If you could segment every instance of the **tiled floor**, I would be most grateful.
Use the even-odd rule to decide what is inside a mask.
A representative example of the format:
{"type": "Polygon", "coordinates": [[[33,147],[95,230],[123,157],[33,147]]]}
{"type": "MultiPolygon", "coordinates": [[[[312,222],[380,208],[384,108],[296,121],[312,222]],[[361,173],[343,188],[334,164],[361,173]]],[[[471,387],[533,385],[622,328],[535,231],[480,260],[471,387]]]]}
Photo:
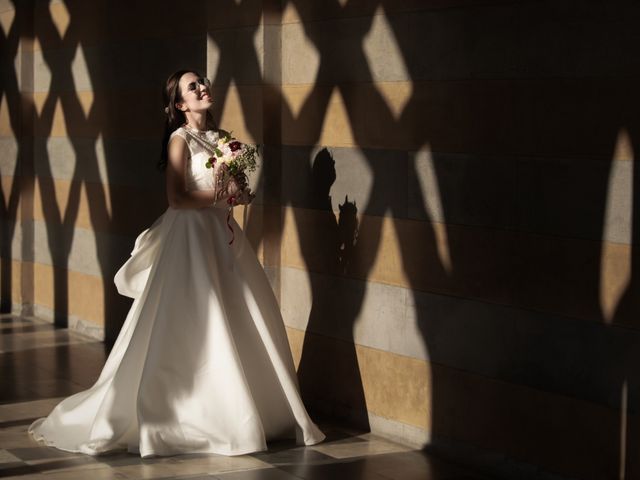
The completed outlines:
{"type": "Polygon", "coordinates": [[[39,320],[2,315],[0,321],[0,478],[53,480],[152,479],[242,479],[253,480],[344,479],[360,480],[369,479],[473,480],[487,479],[482,475],[374,435],[331,424],[319,422],[319,426],[327,435],[327,440],[315,446],[300,447],[290,442],[270,442],[268,452],[230,457],[211,454],[186,455],[145,459],[124,452],[94,457],[64,452],[40,445],[28,436],[26,429],[35,418],[46,415],[62,398],[91,386],[99,374],[107,354],[102,344],[65,329],[54,329],[52,325],[39,320]]]}

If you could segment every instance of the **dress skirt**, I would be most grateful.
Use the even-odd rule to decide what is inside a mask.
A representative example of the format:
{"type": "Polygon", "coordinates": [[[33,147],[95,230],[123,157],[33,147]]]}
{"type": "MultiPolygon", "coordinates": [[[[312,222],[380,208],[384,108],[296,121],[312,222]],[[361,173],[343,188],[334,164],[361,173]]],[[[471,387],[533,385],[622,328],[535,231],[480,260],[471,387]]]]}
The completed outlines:
{"type": "Polygon", "coordinates": [[[299,444],[313,445],[326,438],[310,418],[300,397],[295,368],[278,304],[262,267],[239,226],[231,219],[235,239],[230,246],[231,233],[227,226],[227,209],[211,207],[197,210],[168,209],[154,224],[137,238],[131,257],[115,275],[118,292],[134,300],[120,333],[98,379],[93,386],[61,401],[48,416],[32,423],[28,430],[36,440],[63,450],[94,455],[114,450],[126,450],[142,457],[207,452],[228,455],[236,455],[265,450],[269,439],[295,438],[299,444]]]}

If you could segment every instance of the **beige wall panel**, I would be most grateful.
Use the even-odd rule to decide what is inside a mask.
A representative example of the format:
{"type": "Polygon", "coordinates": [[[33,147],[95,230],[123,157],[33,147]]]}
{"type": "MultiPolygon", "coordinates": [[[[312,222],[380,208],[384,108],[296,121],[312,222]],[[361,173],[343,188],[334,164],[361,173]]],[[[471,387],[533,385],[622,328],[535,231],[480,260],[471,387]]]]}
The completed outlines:
{"type": "MultiPolygon", "coordinates": [[[[0,136],[5,137],[15,137],[15,133],[12,126],[11,122],[11,118],[12,114],[16,116],[18,112],[11,112],[7,96],[5,91],[0,94],[0,136]]],[[[17,103],[17,99],[14,98],[14,103],[13,107],[18,106],[17,103]]]]}
{"type": "Polygon", "coordinates": [[[93,91],[99,96],[111,91],[145,90],[145,96],[155,97],[160,103],[160,93],[165,79],[179,66],[202,69],[204,59],[206,52],[206,45],[202,36],[175,38],[170,36],[156,39],[144,38],[134,39],[128,42],[104,42],[97,45],[89,45],[81,41],[77,44],[73,41],[57,49],[49,49],[33,52],[33,91],[48,93],[54,92],[93,91]]]}
{"type": "MultiPolygon", "coordinates": [[[[314,2],[297,3],[287,2],[282,17],[282,23],[306,22],[329,19],[358,17],[371,15],[373,8],[377,3],[370,0],[350,0],[346,9],[345,2],[334,2],[330,3],[314,2]]],[[[424,10],[471,6],[478,6],[484,3],[495,4],[489,0],[430,0],[426,2],[422,0],[400,0],[384,4],[384,13],[408,12],[418,10],[424,10]]],[[[374,12],[382,15],[382,10],[378,9],[374,12]]]]}
{"type": "Polygon", "coordinates": [[[595,127],[591,122],[600,115],[615,116],[614,105],[627,103],[626,88],[632,89],[632,85],[605,79],[588,81],[579,79],[561,80],[551,78],[536,80],[487,79],[413,82],[410,88],[406,82],[389,83],[379,90],[376,83],[339,84],[340,95],[336,95],[330,85],[283,85],[283,143],[291,145],[323,145],[327,146],[356,145],[362,147],[418,150],[429,144],[431,152],[525,155],[611,159],[615,155],[618,131],[607,132],[603,135],[585,136],[584,131],[595,127]],[[608,101],[601,111],[591,111],[589,105],[597,104],[592,92],[602,90],[608,101]],[[548,111],[558,104],[566,104],[563,116],[549,118],[548,111]],[[407,96],[409,87],[412,95],[407,96]]]}
{"type": "MultiPolygon", "coordinates": [[[[58,1],[52,2],[37,2],[35,12],[35,30],[37,43],[34,46],[34,50],[59,47],[70,26],[72,20],[69,8],[64,2],[58,1]]],[[[81,36],[89,41],[92,38],[99,38],[100,32],[102,30],[96,22],[90,20],[91,16],[88,16],[85,22],[78,21],[73,23],[75,28],[80,27],[81,36]]],[[[95,2],[94,8],[96,13],[101,10],[103,11],[104,1],[95,2]]]]}
{"type": "MultiPolygon", "coordinates": [[[[600,293],[600,283],[594,281],[601,276],[601,261],[608,265],[623,265],[631,259],[632,249],[627,245],[615,245],[605,250],[607,257],[601,258],[600,242],[520,233],[501,230],[423,222],[382,217],[359,216],[358,242],[349,267],[348,276],[424,291],[448,294],[501,304],[523,307],[597,321],[604,320],[598,298],[608,304],[617,303],[621,295],[620,270],[613,268],[603,268],[601,283],[608,286],[600,293]]],[[[333,238],[318,228],[327,212],[289,207],[284,210],[282,265],[322,273],[338,273],[323,253],[333,238]],[[303,237],[312,244],[301,245],[300,231],[311,232],[303,237]]],[[[630,313],[622,312],[612,323],[640,326],[630,313]]]]}
{"type": "MultiPolygon", "coordinates": [[[[320,57],[316,47],[308,36],[305,31],[304,25],[300,23],[292,23],[282,27],[282,51],[281,55],[282,59],[282,82],[284,85],[299,84],[312,84],[316,82],[316,77],[320,63],[320,57]]],[[[287,10],[294,8],[289,6],[287,10]]]]}
{"type": "Polygon", "coordinates": [[[15,9],[15,3],[11,0],[0,0],[0,12],[14,11],[15,9]]]}
{"type": "Polygon", "coordinates": [[[34,219],[46,221],[48,213],[44,208],[45,204],[50,208],[52,202],[65,219],[73,218],[72,224],[77,228],[91,229],[97,231],[136,235],[150,222],[149,213],[159,211],[158,205],[166,205],[165,192],[153,190],[146,190],[129,187],[89,182],[80,182],[40,177],[36,183],[34,202],[34,219]],[[70,195],[75,203],[69,206],[70,195]],[[132,210],[131,205],[137,207],[132,210]]]}
{"type": "Polygon", "coordinates": [[[262,143],[262,86],[238,86],[232,85],[226,90],[221,89],[218,85],[214,85],[213,89],[215,117],[219,119],[219,127],[232,132],[233,136],[246,143],[262,143]]]}
{"type": "Polygon", "coordinates": [[[150,138],[157,139],[161,137],[164,118],[159,99],[155,96],[129,90],[117,92],[111,91],[95,96],[92,91],[74,92],[60,92],[54,93],[38,92],[33,95],[37,114],[35,125],[36,136],[47,137],[81,137],[98,138],[99,134],[104,138],[119,137],[143,139],[150,138]]]}
{"type": "Polygon", "coordinates": [[[432,364],[432,376],[433,434],[495,451],[503,452],[510,457],[554,471],[566,473],[571,477],[590,479],[614,478],[618,471],[619,453],[617,449],[620,436],[620,412],[573,397],[552,394],[531,388],[501,382],[432,364]]]}
{"type": "Polygon", "coordinates": [[[34,263],[34,303],[55,311],[55,290],[56,278],[62,275],[66,280],[68,311],[69,316],[74,316],[104,328],[104,281],[98,277],[68,270],[60,269],[39,263],[34,263]]]}
{"type": "Polygon", "coordinates": [[[262,234],[264,226],[264,209],[262,205],[253,204],[247,207],[241,205],[233,208],[233,217],[240,226],[247,237],[255,252],[260,262],[264,263],[264,245],[262,239],[262,234]]]}
{"type": "MultiPolygon", "coordinates": [[[[398,220],[394,221],[389,217],[376,217],[359,215],[357,251],[352,258],[349,276],[376,282],[409,287],[409,279],[403,269],[402,255],[398,233],[393,225],[400,227],[401,240],[410,242],[406,234],[420,234],[415,241],[425,240],[424,233],[416,230],[421,226],[426,233],[433,228],[442,229],[444,225],[398,220]],[[412,227],[413,231],[405,232],[412,227]]],[[[326,213],[321,211],[289,207],[285,209],[282,254],[283,265],[325,273],[338,273],[334,271],[327,270],[328,264],[322,253],[331,240],[323,237],[324,232],[318,231],[317,227],[326,213]],[[315,234],[304,236],[314,241],[314,245],[302,245],[299,232],[307,230],[315,234]],[[301,247],[310,253],[318,252],[317,256],[303,253],[301,247]]],[[[438,257],[432,246],[428,253],[423,251],[430,247],[428,243],[421,241],[420,249],[423,253],[422,257],[415,260],[422,275],[433,275],[438,269],[433,269],[427,274],[428,268],[423,258],[427,258],[429,263],[436,264],[438,257]],[[434,257],[429,260],[429,253],[434,257]]],[[[447,278],[438,277],[444,288],[447,278]]],[[[436,283],[434,278],[430,283],[436,283]]]]}
{"type": "Polygon", "coordinates": [[[125,186],[147,190],[165,191],[165,181],[164,172],[157,170],[156,166],[160,152],[162,136],[157,136],[142,140],[126,138],[108,139],[101,138],[59,137],[37,138],[34,146],[35,176],[67,180],[80,179],[86,182],[125,186]]]}
{"type": "Polygon", "coordinates": [[[637,156],[634,152],[633,143],[628,131],[626,128],[621,128],[618,132],[617,138],[616,139],[613,160],[618,160],[627,161],[632,160],[637,156]]]}
{"type": "Polygon", "coordinates": [[[7,176],[19,174],[16,169],[18,162],[18,141],[16,137],[11,136],[7,137],[0,137],[0,175],[7,176]]]}
{"type": "MultiPolygon", "coordinates": [[[[601,242],[576,240],[568,238],[521,234],[517,236],[514,253],[512,296],[513,304],[590,320],[601,321],[605,319],[601,308],[600,301],[617,303],[620,279],[614,278],[621,273],[610,269],[602,269],[602,260],[607,264],[617,264],[628,260],[633,253],[629,246],[620,245],[620,248],[607,249],[607,259],[602,258],[603,251],[601,242]],[[603,295],[616,295],[612,298],[601,297],[600,285],[618,285],[617,289],[613,288],[602,292],[603,295]],[[613,276],[613,278],[601,278],[601,274],[613,276]]],[[[632,309],[617,316],[614,323],[633,324],[640,327],[640,319],[626,316],[634,313],[632,309]]]]}
{"type": "Polygon", "coordinates": [[[14,221],[18,218],[20,210],[20,193],[21,187],[20,185],[21,177],[5,176],[0,176],[1,193],[3,197],[3,207],[0,211],[0,218],[7,219],[13,219],[14,221]],[[11,208],[9,212],[5,210],[10,204],[11,201],[11,208]]]}
{"type": "Polygon", "coordinates": [[[13,24],[15,16],[15,9],[11,8],[11,6],[7,6],[5,11],[5,9],[0,10],[0,27],[2,30],[4,39],[8,37],[10,33],[12,28],[16,28],[13,24]]]}
{"type": "Polygon", "coordinates": [[[600,280],[600,303],[605,321],[609,323],[616,323],[629,326],[640,327],[640,321],[633,315],[624,314],[625,309],[630,309],[633,313],[638,311],[637,303],[638,299],[630,298],[632,273],[632,252],[633,246],[604,242],[602,246],[600,280]]]}
{"type": "Polygon", "coordinates": [[[65,47],[80,39],[83,45],[89,46],[111,41],[144,39],[189,36],[200,33],[204,36],[207,16],[204,11],[199,15],[176,15],[176,6],[171,2],[135,2],[126,5],[126,13],[123,13],[122,6],[107,0],[93,0],[89,2],[36,2],[35,30],[37,38],[36,50],[65,47]],[[141,20],[149,17],[150,8],[154,11],[153,21],[145,21],[141,20]],[[72,40],[67,36],[67,32],[72,29],[73,33],[72,40]]]}
{"type": "Polygon", "coordinates": [[[305,332],[302,330],[286,326],[285,327],[288,338],[289,344],[291,348],[293,358],[296,369],[298,368],[302,351],[303,344],[305,332]]]}
{"type": "Polygon", "coordinates": [[[405,288],[331,275],[324,275],[295,268],[284,267],[280,269],[281,294],[280,303],[284,321],[287,326],[335,338],[413,358],[428,359],[429,353],[419,327],[418,315],[421,313],[411,301],[412,292],[405,288]]]}
{"type": "Polygon", "coordinates": [[[368,410],[377,415],[395,420],[429,430],[431,422],[429,409],[430,405],[431,380],[430,367],[426,362],[393,354],[380,350],[357,346],[356,350],[361,371],[368,410]]]}
{"type": "Polygon", "coordinates": [[[354,122],[349,117],[349,112],[344,98],[339,91],[330,87],[308,85],[283,86],[283,98],[282,111],[283,125],[282,132],[283,144],[298,145],[308,145],[353,146],[355,141],[352,129],[354,122]]]}
{"type": "MultiPolygon", "coordinates": [[[[381,8],[376,8],[374,16],[368,15],[349,19],[343,18],[322,22],[290,23],[282,26],[282,80],[284,84],[318,83],[323,84],[336,84],[354,82],[389,81],[405,81],[410,80],[407,62],[414,52],[403,53],[400,49],[400,44],[412,44],[412,38],[407,36],[410,31],[410,15],[386,15],[381,8]],[[398,33],[404,37],[399,40],[398,33]]],[[[423,46],[419,51],[425,51],[423,46]]]]}
{"type": "Polygon", "coordinates": [[[6,250],[8,254],[8,258],[19,261],[22,260],[29,260],[28,255],[23,259],[23,236],[21,223],[14,218],[10,218],[6,220],[2,219],[0,223],[1,228],[4,230],[5,234],[4,234],[8,241],[9,245],[2,245],[6,250]]]}
{"type": "MultiPolygon", "coordinates": [[[[0,268],[3,271],[7,270],[10,272],[11,292],[11,299],[14,304],[20,304],[23,298],[22,293],[21,283],[22,275],[21,276],[22,269],[22,263],[18,260],[0,258],[0,268]]],[[[4,290],[5,286],[0,284],[0,289],[4,290]]],[[[0,281],[2,281],[3,276],[0,276],[0,281]]]]}
{"type": "MultiPolygon", "coordinates": [[[[265,35],[264,26],[260,24],[244,27],[235,26],[231,28],[227,27],[223,29],[209,29],[207,37],[207,74],[215,86],[220,83],[226,83],[231,76],[235,85],[261,85],[264,72],[264,39],[265,35]],[[242,57],[241,63],[235,60],[242,57]]],[[[223,17],[223,21],[228,20],[223,17]]]]}
{"type": "MultiPolygon", "coordinates": [[[[619,417],[616,411],[582,400],[516,385],[367,347],[355,346],[368,410],[377,415],[431,431],[433,435],[452,438],[490,450],[503,452],[522,461],[544,465],[548,468],[575,474],[589,472],[585,478],[600,478],[608,472],[615,472],[616,444],[619,433],[619,417]],[[585,462],[583,458],[592,458],[594,462],[585,462]]],[[[303,349],[306,333],[288,327],[289,340],[296,360],[305,353],[303,349]]],[[[331,354],[333,347],[327,346],[326,354],[331,354]]]]}
{"type": "MultiPolygon", "coordinates": [[[[34,250],[36,262],[49,265],[55,265],[60,268],[67,269],[98,277],[102,276],[109,272],[115,272],[129,257],[134,245],[135,239],[134,235],[127,236],[81,228],[62,226],[56,221],[44,222],[37,219],[34,223],[34,250]]],[[[145,225],[143,229],[151,226],[145,225]]]]}
{"type": "Polygon", "coordinates": [[[240,3],[233,3],[225,4],[224,14],[220,15],[220,9],[215,2],[207,4],[207,30],[222,29],[227,29],[248,26],[254,26],[262,23],[263,9],[266,3],[261,0],[244,0],[240,3]]]}
{"type": "Polygon", "coordinates": [[[430,430],[430,367],[427,362],[397,355],[383,351],[313,334],[289,327],[287,331],[303,392],[312,392],[308,385],[315,380],[328,389],[330,382],[335,382],[334,388],[322,393],[320,398],[329,399],[349,408],[366,407],[367,411],[383,417],[418,427],[424,430],[430,430]],[[300,364],[300,358],[307,354],[305,348],[313,349],[313,355],[320,354],[325,357],[310,360],[317,362],[319,369],[317,375],[325,375],[331,379],[327,382],[324,378],[308,378],[316,372],[308,373],[300,364]],[[350,389],[356,390],[362,388],[366,405],[353,405],[353,401],[358,399],[350,389]],[[355,361],[358,372],[356,378],[346,373],[352,368],[351,361],[355,361]],[[336,362],[336,358],[346,360],[348,364],[336,362]],[[352,359],[351,352],[356,355],[352,359]]]}

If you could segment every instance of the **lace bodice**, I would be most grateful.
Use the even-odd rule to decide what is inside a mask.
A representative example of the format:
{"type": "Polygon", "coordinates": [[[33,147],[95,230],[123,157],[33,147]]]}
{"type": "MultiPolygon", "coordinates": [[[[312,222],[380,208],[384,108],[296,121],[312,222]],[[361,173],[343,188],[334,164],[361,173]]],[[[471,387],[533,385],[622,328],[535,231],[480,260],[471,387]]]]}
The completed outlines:
{"type": "Polygon", "coordinates": [[[210,130],[203,132],[198,132],[184,127],[180,127],[171,134],[171,138],[177,135],[184,139],[188,145],[189,155],[187,162],[185,183],[187,190],[209,190],[214,189],[214,178],[212,170],[205,165],[208,159],[214,155],[213,149],[217,142],[219,137],[218,131],[210,130]]]}

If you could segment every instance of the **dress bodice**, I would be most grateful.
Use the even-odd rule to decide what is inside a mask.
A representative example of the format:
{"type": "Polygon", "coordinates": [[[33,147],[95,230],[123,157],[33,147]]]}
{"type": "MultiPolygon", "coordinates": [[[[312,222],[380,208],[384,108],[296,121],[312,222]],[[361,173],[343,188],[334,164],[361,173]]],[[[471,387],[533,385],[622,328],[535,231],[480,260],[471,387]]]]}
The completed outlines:
{"type": "Polygon", "coordinates": [[[188,146],[189,152],[187,163],[185,183],[187,190],[207,190],[214,189],[213,173],[211,169],[206,167],[206,163],[210,157],[214,156],[214,149],[219,138],[219,133],[214,130],[209,130],[205,132],[196,131],[185,127],[180,127],[171,134],[171,138],[177,135],[184,139],[188,146]]]}

